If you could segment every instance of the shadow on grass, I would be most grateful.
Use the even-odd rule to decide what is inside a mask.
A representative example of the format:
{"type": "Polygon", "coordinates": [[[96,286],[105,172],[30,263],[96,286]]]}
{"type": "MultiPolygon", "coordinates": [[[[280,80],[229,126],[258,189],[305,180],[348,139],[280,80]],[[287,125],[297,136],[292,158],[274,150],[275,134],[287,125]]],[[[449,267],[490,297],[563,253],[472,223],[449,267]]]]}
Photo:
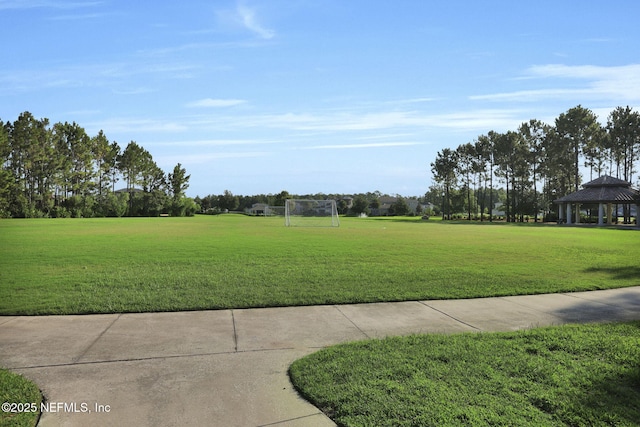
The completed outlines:
{"type": "MultiPolygon", "coordinates": [[[[636,367],[624,373],[603,378],[598,382],[594,382],[592,390],[582,396],[580,406],[596,413],[606,413],[608,420],[604,420],[610,425],[640,425],[640,408],[637,400],[640,394],[640,367],[636,367]]],[[[640,364],[640,360],[636,361],[640,364]]]]}
{"type": "MultiPolygon", "coordinates": [[[[631,355],[632,359],[622,363],[628,367],[627,369],[615,369],[615,373],[606,374],[591,383],[589,390],[575,397],[574,403],[580,412],[590,412],[595,415],[586,418],[598,419],[605,425],[640,425],[640,407],[638,403],[640,396],[640,352],[636,351],[636,356],[631,355]]],[[[634,327],[640,331],[640,321],[629,323],[634,327]]],[[[617,355],[610,360],[616,360],[617,355]]]]}
{"type": "Polygon", "coordinates": [[[557,227],[558,225],[554,223],[532,222],[516,222],[494,221],[479,221],[457,220],[446,220],[441,222],[444,224],[459,225],[473,225],[480,226],[484,225],[489,226],[499,226],[522,227],[557,227]]]}
{"type": "Polygon", "coordinates": [[[638,266],[614,267],[593,267],[585,270],[586,273],[605,273],[610,275],[612,279],[618,280],[622,280],[637,279],[638,282],[637,285],[640,285],[640,265],[638,266]]]}
{"type": "Polygon", "coordinates": [[[498,226],[496,225],[525,226],[555,225],[557,224],[543,223],[536,223],[532,222],[528,223],[509,223],[502,221],[495,221],[491,222],[487,220],[483,221],[474,220],[470,221],[466,220],[443,220],[439,218],[433,218],[428,220],[424,220],[419,217],[401,217],[403,216],[393,217],[387,216],[385,217],[370,217],[368,218],[374,221],[406,223],[425,224],[439,224],[462,225],[474,225],[478,226],[487,225],[487,226],[491,225],[498,226]]]}
{"type": "MultiPolygon", "coordinates": [[[[640,425],[640,408],[637,403],[640,392],[640,356],[635,367],[621,373],[617,371],[615,375],[606,375],[594,381],[587,392],[574,396],[572,405],[583,414],[586,419],[597,419],[604,422],[604,425],[640,425]],[[600,416],[606,413],[605,420],[600,416]],[[587,413],[595,414],[590,417],[587,413]]],[[[595,302],[576,294],[577,303],[565,308],[555,310],[551,313],[567,322],[576,323],[630,321],[635,328],[640,329],[640,292],[630,290],[621,292],[595,302]]],[[[610,273],[615,278],[637,277],[640,270],[637,266],[620,269],[592,269],[592,272],[603,270],[610,273]]],[[[564,422],[571,424],[571,420],[565,418],[564,422]]]]}
{"type": "Polygon", "coordinates": [[[522,227],[555,227],[581,229],[592,229],[616,231],[640,231],[640,228],[633,225],[608,225],[600,226],[596,224],[558,224],[554,222],[536,222],[532,221],[526,222],[507,222],[503,220],[488,221],[470,220],[461,219],[455,220],[443,220],[439,218],[425,220],[415,217],[368,217],[376,221],[382,221],[423,224],[432,223],[455,225],[484,226],[499,226],[522,227]]]}
{"type": "Polygon", "coordinates": [[[444,220],[437,218],[426,220],[422,220],[421,218],[411,217],[371,217],[371,219],[379,221],[384,221],[408,223],[425,224],[432,223],[454,225],[481,226],[499,226],[522,227],[558,227],[559,225],[555,223],[543,222],[537,222],[532,221],[528,222],[507,222],[498,220],[494,221],[484,220],[486,221],[472,220],[471,221],[462,219],[454,220],[444,220]]]}

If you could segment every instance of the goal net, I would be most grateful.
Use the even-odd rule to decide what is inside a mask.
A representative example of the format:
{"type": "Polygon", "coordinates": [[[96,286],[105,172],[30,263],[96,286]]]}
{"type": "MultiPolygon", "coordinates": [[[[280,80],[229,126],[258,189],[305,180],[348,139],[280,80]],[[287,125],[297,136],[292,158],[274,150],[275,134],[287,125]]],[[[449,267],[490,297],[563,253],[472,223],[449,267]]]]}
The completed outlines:
{"type": "Polygon", "coordinates": [[[287,199],[285,205],[285,226],[330,227],[339,227],[339,219],[335,200],[311,200],[287,199]]]}

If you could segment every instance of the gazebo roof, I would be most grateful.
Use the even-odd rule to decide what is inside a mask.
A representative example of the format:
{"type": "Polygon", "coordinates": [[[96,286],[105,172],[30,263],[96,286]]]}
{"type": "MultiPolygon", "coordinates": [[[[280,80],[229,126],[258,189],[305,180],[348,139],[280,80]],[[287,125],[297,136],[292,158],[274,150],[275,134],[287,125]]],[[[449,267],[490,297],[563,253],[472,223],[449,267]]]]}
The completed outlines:
{"type": "Polygon", "coordinates": [[[583,187],[587,188],[600,187],[624,187],[628,188],[632,185],[630,182],[620,179],[612,177],[607,175],[604,175],[596,179],[587,183],[583,184],[583,187]]]}
{"type": "Polygon", "coordinates": [[[565,196],[555,201],[555,203],[636,203],[640,202],[640,191],[631,188],[631,183],[620,179],[605,175],[598,178],[583,185],[583,189],[565,196]]]}

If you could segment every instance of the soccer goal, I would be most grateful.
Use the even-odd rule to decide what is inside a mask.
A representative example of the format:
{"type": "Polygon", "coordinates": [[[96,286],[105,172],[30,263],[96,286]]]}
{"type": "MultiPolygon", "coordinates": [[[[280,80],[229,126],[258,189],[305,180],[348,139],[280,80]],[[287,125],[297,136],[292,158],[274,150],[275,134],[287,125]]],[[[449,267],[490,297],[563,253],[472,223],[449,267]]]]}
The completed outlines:
{"type": "Polygon", "coordinates": [[[321,227],[339,227],[339,219],[335,200],[311,200],[287,199],[285,205],[285,225],[289,227],[294,226],[321,227]]]}

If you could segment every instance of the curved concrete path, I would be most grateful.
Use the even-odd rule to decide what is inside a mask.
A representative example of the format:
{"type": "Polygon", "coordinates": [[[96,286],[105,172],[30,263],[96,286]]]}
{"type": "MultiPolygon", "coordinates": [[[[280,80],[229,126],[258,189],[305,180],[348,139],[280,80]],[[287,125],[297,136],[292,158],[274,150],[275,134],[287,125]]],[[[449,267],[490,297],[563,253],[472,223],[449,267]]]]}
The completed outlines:
{"type": "Polygon", "coordinates": [[[329,426],[335,425],[317,409],[298,396],[288,379],[287,368],[292,361],[328,345],[369,338],[416,333],[452,333],[474,331],[504,331],[558,324],[640,319],[640,290],[640,286],[615,290],[497,298],[389,303],[165,313],[22,317],[18,316],[0,317],[0,364],[35,381],[44,393],[49,409],[41,418],[39,426],[180,426],[187,425],[232,426],[329,426]]]}

